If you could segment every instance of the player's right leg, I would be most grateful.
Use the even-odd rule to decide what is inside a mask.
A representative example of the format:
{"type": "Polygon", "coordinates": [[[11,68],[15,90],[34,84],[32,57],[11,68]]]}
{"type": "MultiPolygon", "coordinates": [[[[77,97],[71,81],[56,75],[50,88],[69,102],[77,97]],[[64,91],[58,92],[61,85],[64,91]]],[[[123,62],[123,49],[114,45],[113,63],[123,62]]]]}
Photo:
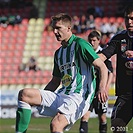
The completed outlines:
{"type": "Polygon", "coordinates": [[[106,113],[101,113],[103,114],[98,114],[99,120],[99,133],[107,133],[107,126],[106,113]]]}
{"type": "Polygon", "coordinates": [[[99,133],[107,133],[107,124],[106,115],[108,104],[107,102],[103,103],[100,103],[98,99],[96,98],[94,105],[96,115],[97,114],[98,114],[99,122],[99,133]]]}
{"type": "Polygon", "coordinates": [[[34,105],[40,105],[41,103],[41,98],[40,91],[37,89],[22,89],[24,90],[20,90],[18,97],[18,108],[16,112],[16,133],[26,133],[26,131],[28,127],[30,121],[31,115],[31,106],[34,105]]]}

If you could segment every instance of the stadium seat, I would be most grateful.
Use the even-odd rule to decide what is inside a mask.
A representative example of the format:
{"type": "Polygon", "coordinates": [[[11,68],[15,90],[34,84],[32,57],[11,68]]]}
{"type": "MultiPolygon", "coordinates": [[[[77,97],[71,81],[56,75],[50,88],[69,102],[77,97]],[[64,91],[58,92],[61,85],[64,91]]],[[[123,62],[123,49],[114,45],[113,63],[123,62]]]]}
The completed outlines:
{"type": "Polygon", "coordinates": [[[43,56],[44,57],[39,57],[37,58],[37,62],[40,64],[44,64],[45,62],[45,57],[43,56]]]}
{"type": "Polygon", "coordinates": [[[109,20],[110,23],[115,23],[116,21],[116,17],[110,17],[109,20]]]}
{"type": "MultiPolygon", "coordinates": [[[[28,62],[30,57],[31,57],[31,54],[27,54],[29,55],[23,55],[22,62],[24,64],[28,62]]],[[[28,53],[29,53],[29,52],[28,51],[28,53]]]]}
{"type": "Polygon", "coordinates": [[[44,70],[51,70],[52,72],[53,66],[52,64],[46,64],[43,66],[44,70]]]}
{"type": "Polygon", "coordinates": [[[38,31],[36,31],[33,36],[33,37],[38,38],[40,38],[41,40],[42,34],[42,33],[38,31]]]}
{"type": "Polygon", "coordinates": [[[39,51],[35,50],[33,51],[31,51],[31,56],[38,57],[39,55],[39,51]]]}
{"type": "Polygon", "coordinates": [[[26,78],[27,77],[27,73],[28,72],[22,71],[18,74],[19,76],[19,78],[26,78]]]}
{"type": "Polygon", "coordinates": [[[26,83],[25,88],[32,88],[34,86],[31,84],[27,84],[26,83]]]}
{"type": "Polygon", "coordinates": [[[29,25],[28,27],[28,31],[34,32],[35,28],[35,25],[29,25]]]}
{"type": "Polygon", "coordinates": [[[23,78],[18,78],[17,83],[18,84],[25,84],[26,82],[27,81],[23,78]]]}
{"type": "Polygon", "coordinates": [[[25,86],[24,84],[17,84],[16,86],[16,90],[20,90],[26,87],[25,86]]]}
{"type": "Polygon", "coordinates": [[[117,22],[119,24],[124,22],[124,18],[120,17],[119,16],[116,20],[116,24],[117,22]]]}
{"type": "Polygon", "coordinates": [[[35,18],[31,18],[29,21],[29,25],[35,25],[36,23],[36,19],[35,18]]]}
{"type": "MultiPolygon", "coordinates": [[[[5,45],[1,45],[1,51],[6,51],[8,49],[8,45],[4,44],[5,45]]],[[[2,55],[1,54],[1,56],[2,56],[2,55]]]]}
{"type": "Polygon", "coordinates": [[[23,49],[24,49],[22,45],[22,47],[20,46],[16,46],[16,50],[14,52],[14,56],[18,58],[21,58],[22,57],[23,49]]]}
{"type": "Polygon", "coordinates": [[[31,48],[32,48],[32,51],[39,51],[40,49],[40,45],[36,44],[33,44],[31,48]]]}
{"type": "Polygon", "coordinates": [[[16,84],[13,84],[9,85],[9,90],[15,90],[17,85],[16,84]]]}
{"type": "Polygon", "coordinates": [[[25,84],[31,84],[35,83],[33,78],[29,77],[31,78],[27,78],[25,81],[25,84]]]}
{"type": "Polygon", "coordinates": [[[24,18],[24,20],[23,18],[21,24],[24,25],[28,25],[29,22],[28,19],[24,18]]]}
{"type": "Polygon", "coordinates": [[[45,18],[44,21],[44,25],[46,26],[50,24],[51,20],[50,18],[45,18]]]}
{"type": "Polygon", "coordinates": [[[14,30],[10,33],[11,37],[13,37],[14,40],[18,35],[18,32],[15,32],[14,30]]]}
{"type": "Polygon", "coordinates": [[[39,78],[35,78],[34,81],[35,84],[42,84],[44,80],[42,79],[44,78],[37,77],[39,78]]]}
{"type": "Polygon", "coordinates": [[[41,85],[42,84],[33,84],[33,88],[40,89],[41,85]]]}
{"type": "Polygon", "coordinates": [[[19,30],[19,26],[18,25],[14,25],[13,30],[16,32],[20,31],[19,30]]]}
{"type": "Polygon", "coordinates": [[[1,91],[4,90],[8,90],[9,86],[8,84],[3,84],[5,85],[1,85],[1,91]]]}
{"type": "Polygon", "coordinates": [[[24,50],[29,51],[33,50],[32,49],[32,45],[31,44],[27,44],[24,46],[24,50]]]}
{"type": "Polygon", "coordinates": [[[23,51],[23,57],[22,61],[23,63],[28,61],[28,59],[31,55],[31,51],[30,50],[27,50],[23,51]]]}
{"type": "Polygon", "coordinates": [[[107,17],[103,17],[102,19],[102,23],[108,23],[109,22],[109,18],[107,17]]]}
{"type": "Polygon", "coordinates": [[[26,37],[26,33],[28,32],[24,32],[20,31],[18,33],[18,37],[25,38],[26,37]]]}
{"type": "Polygon", "coordinates": [[[41,44],[41,39],[39,38],[34,38],[33,40],[33,44],[41,44]]]}
{"type": "Polygon", "coordinates": [[[30,31],[28,32],[27,33],[27,38],[33,38],[34,36],[34,32],[30,31]]]}
{"type": "Polygon", "coordinates": [[[25,32],[27,32],[28,28],[28,26],[26,25],[19,25],[19,30],[25,32]]]}
{"type": "Polygon", "coordinates": [[[36,25],[35,27],[35,31],[38,31],[42,33],[44,29],[44,25],[36,25]]]}
{"type": "Polygon", "coordinates": [[[26,39],[25,43],[28,44],[32,44],[33,42],[33,38],[26,38],[26,39]]]}
{"type": "Polygon", "coordinates": [[[22,54],[21,55],[17,55],[17,57],[14,52],[14,56],[10,57],[11,59],[12,57],[12,61],[13,61],[11,65],[14,66],[12,65],[17,65],[21,63],[22,57],[21,58],[22,54]]]}
{"type": "Polygon", "coordinates": [[[11,75],[11,78],[18,78],[19,77],[18,66],[16,66],[16,69],[18,70],[12,71],[10,75],[11,75]]]}
{"type": "Polygon", "coordinates": [[[12,25],[8,25],[6,29],[6,31],[10,31],[9,32],[13,30],[13,26],[12,25]]]}
{"type": "Polygon", "coordinates": [[[3,65],[3,70],[7,71],[11,71],[12,69],[10,68],[12,68],[11,64],[7,65],[3,65]]]}
{"type": "Polygon", "coordinates": [[[26,44],[25,43],[25,38],[17,38],[17,44],[22,45],[26,44]]]}
{"type": "Polygon", "coordinates": [[[1,85],[8,85],[9,83],[9,79],[6,77],[3,78],[2,76],[1,81],[1,85]]]}
{"type": "Polygon", "coordinates": [[[44,19],[40,18],[39,17],[36,21],[36,24],[39,25],[43,25],[44,23],[44,19]]]}

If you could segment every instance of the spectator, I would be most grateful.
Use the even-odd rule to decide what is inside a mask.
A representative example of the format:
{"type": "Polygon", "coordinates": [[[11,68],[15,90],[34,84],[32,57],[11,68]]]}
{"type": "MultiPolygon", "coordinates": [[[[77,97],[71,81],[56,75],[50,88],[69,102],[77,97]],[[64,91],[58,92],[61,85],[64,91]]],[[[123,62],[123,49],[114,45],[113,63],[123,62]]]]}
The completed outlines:
{"type": "Polygon", "coordinates": [[[86,15],[83,14],[80,19],[79,26],[80,24],[81,29],[81,33],[83,33],[87,31],[88,30],[87,25],[87,19],[86,15]]]}
{"type": "Polygon", "coordinates": [[[102,23],[100,31],[103,33],[108,33],[109,31],[109,34],[111,30],[108,17],[104,17],[103,19],[102,17],[102,23]]]}
{"type": "Polygon", "coordinates": [[[72,27],[72,32],[75,34],[81,33],[81,29],[79,23],[80,23],[79,19],[80,18],[76,15],[73,16],[72,27]]]}
{"type": "Polygon", "coordinates": [[[19,72],[24,71],[28,72],[29,71],[31,70],[36,71],[41,70],[37,65],[37,64],[36,60],[34,56],[33,56],[29,59],[28,63],[24,64],[21,64],[19,67],[19,72]]]}
{"type": "Polygon", "coordinates": [[[95,29],[95,22],[94,17],[91,13],[88,17],[87,25],[87,29],[92,29],[90,30],[95,29]]]}
{"type": "Polygon", "coordinates": [[[29,71],[32,70],[37,71],[41,69],[37,66],[37,64],[36,60],[34,56],[30,56],[32,57],[30,58],[28,63],[26,65],[25,71],[29,71]]]}

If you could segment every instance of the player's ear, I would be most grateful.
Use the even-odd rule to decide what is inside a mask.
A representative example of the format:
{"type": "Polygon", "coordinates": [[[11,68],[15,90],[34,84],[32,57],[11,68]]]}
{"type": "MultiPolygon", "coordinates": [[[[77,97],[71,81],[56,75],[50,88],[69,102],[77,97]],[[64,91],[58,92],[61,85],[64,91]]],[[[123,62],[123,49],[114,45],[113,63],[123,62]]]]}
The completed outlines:
{"type": "Polygon", "coordinates": [[[68,31],[72,30],[71,29],[71,26],[68,26],[68,31]]]}

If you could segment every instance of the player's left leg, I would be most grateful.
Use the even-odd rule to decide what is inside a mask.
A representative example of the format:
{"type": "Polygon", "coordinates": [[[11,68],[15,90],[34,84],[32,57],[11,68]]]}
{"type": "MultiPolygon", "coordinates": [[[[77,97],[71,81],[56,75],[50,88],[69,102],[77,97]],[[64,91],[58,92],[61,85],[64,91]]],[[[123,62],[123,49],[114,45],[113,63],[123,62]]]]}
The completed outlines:
{"type": "Polygon", "coordinates": [[[79,133],[88,133],[88,121],[90,117],[90,113],[93,111],[95,98],[94,98],[89,108],[89,110],[84,114],[86,115],[83,115],[80,122],[79,133]]]}
{"type": "Polygon", "coordinates": [[[80,122],[79,133],[88,133],[88,121],[90,117],[90,111],[86,111],[88,112],[82,117],[80,122]]]}

